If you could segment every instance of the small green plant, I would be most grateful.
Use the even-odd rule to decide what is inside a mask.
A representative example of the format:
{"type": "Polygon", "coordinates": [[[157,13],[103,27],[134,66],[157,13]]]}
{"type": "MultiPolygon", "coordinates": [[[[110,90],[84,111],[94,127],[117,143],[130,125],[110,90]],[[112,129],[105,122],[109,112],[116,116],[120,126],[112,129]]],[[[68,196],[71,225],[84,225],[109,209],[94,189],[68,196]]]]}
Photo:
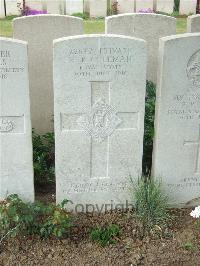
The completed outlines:
{"type": "Polygon", "coordinates": [[[112,224],[108,226],[103,228],[98,227],[92,230],[90,236],[92,240],[97,242],[102,246],[104,247],[110,244],[115,244],[116,242],[116,237],[120,235],[120,230],[119,226],[115,224],[112,224]]]}
{"type": "Polygon", "coordinates": [[[138,183],[134,189],[135,207],[135,211],[136,215],[139,219],[142,225],[142,235],[146,235],[155,230],[155,232],[159,230],[160,231],[162,231],[162,226],[165,226],[168,219],[167,207],[167,203],[168,201],[161,188],[161,182],[153,179],[147,178],[141,178],[138,182],[138,183]]]}
{"type": "Polygon", "coordinates": [[[65,200],[59,205],[56,205],[52,203],[48,204],[45,204],[41,202],[30,203],[26,203],[21,200],[17,195],[14,194],[9,196],[6,200],[0,202],[0,243],[8,236],[14,237],[19,234],[28,235],[38,235],[43,238],[53,237],[60,238],[64,236],[68,233],[68,229],[72,226],[70,214],[64,209],[64,205],[69,201],[65,200]]]}
{"type": "Polygon", "coordinates": [[[186,249],[187,250],[192,250],[194,247],[192,243],[190,242],[186,242],[188,243],[184,243],[182,246],[182,248],[186,249]]]}
{"type": "Polygon", "coordinates": [[[146,175],[150,175],[152,162],[153,139],[154,135],[154,127],[155,109],[156,91],[156,87],[154,83],[150,81],[146,81],[146,88],[145,107],[145,118],[144,137],[143,156],[143,175],[148,176],[146,175]]]}
{"type": "Polygon", "coordinates": [[[52,183],[56,182],[55,181],[55,146],[54,133],[47,133],[42,135],[36,134],[33,130],[33,157],[35,185],[36,187],[52,183]]]}
{"type": "Polygon", "coordinates": [[[88,20],[89,18],[90,17],[88,12],[83,12],[85,13],[73,13],[72,16],[78,17],[84,19],[84,20],[88,20]]]}

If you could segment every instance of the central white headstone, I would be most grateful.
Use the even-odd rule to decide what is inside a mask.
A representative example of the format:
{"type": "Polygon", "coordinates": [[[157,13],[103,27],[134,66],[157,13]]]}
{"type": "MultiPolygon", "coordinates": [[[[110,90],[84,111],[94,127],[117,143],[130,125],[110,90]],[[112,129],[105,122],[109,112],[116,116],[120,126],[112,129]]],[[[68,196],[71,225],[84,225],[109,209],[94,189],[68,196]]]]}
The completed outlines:
{"type": "Polygon", "coordinates": [[[0,96],[0,199],[6,198],[9,194],[18,194],[23,199],[27,201],[34,201],[33,171],[32,150],[32,141],[31,134],[32,130],[30,120],[29,84],[28,79],[27,43],[23,42],[4,38],[0,38],[0,83],[1,87],[0,96]]]}
{"type": "Polygon", "coordinates": [[[138,39],[112,35],[86,35],[75,37],[59,39],[54,42],[54,79],[56,156],[57,203],[66,198],[73,201],[72,209],[78,204],[93,204],[96,210],[105,204],[112,204],[124,203],[131,199],[130,183],[130,175],[134,180],[141,176],[143,144],[143,129],[146,73],[146,56],[145,41],[138,39]]]}

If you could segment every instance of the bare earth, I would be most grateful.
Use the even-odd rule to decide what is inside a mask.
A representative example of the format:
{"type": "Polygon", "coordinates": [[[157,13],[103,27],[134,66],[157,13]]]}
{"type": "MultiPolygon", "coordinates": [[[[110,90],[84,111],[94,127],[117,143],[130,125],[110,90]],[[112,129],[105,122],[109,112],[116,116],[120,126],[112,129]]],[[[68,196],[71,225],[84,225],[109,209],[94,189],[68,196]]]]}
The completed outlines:
{"type": "Polygon", "coordinates": [[[165,238],[160,238],[155,234],[150,237],[141,239],[137,229],[138,223],[131,213],[124,213],[116,212],[97,215],[99,214],[82,214],[74,215],[74,226],[71,230],[69,238],[60,241],[54,239],[42,240],[37,237],[22,237],[15,239],[9,239],[0,246],[0,265],[6,266],[25,265],[54,265],[123,265],[159,265],[157,266],[166,265],[171,266],[176,265],[195,266],[200,265],[200,228],[197,228],[194,219],[189,216],[190,210],[170,210],[173,217],[171,224],[165,233],[165,238]],[[117,243],[104,248],[91,241],[89,233],[93,227],[107,225],[112,223],[117,224],[121,227],[121,233],[120,237],[116,239],[117,243]]]}

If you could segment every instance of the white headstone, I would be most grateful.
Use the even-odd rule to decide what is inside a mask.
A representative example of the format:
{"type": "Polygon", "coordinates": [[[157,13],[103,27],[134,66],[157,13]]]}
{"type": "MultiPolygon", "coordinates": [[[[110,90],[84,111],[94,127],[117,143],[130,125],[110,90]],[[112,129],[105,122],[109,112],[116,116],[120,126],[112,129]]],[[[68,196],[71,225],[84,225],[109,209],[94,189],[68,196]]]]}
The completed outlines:
{"type": "MultiPolygon", "coordinates": [[[[7,15],[19,15],[20,13],[20,11],[17,4],[19,2],[15,0],[6,0],[6,11],[7,15]]],[[[0,1],[3,2],[3,0],[0,1]]]]}
{"type": "MultiPolygon", "coordinates": [[[[35,10],[42,11],[44,6],[45,6],[45,1],[39,0],[26,0],[25,3],[25,5],[31,9],[35,10]]],[[[22,0],[21,1],[22,3],[22,0]]]]}
{"type": "Polygon", "coordinates": [[[4,199],[11,194],[17,194],[26,201],[34,201],[33,169],[32,152],[32,131],[30,119],[29,85],[28,78],[27,46],[26,42],[4,38],[0,38],[0,82],[1,86],[0,101],[0,163],[1,167],[0,174],[0,199],[4,199]]]}
{"type": "Polygon", "coordinates": [[[176,19],[172,17],[155,14],[140,14],[127,14],[108,17],[106,19],[106,33],[128,35],[126,36],[131,36],[143,39],[147,41],[148,54],[147,75],[147,79],[156,82],[157,78],[157,62],[159,42],[159,38],[166,36],[171,35],[176,33],[176,19]]]}
{"type": "Polygon", "coordinates": [[[53,81],[52,72],[53,74],[52,59],[53,55],[52,46],[53,40],[60,37],[79,34],[83,33],[83,19],[68,16],[54,15],[40,15],[38,16],[31,16],[14,19],[13,26],[14,37],[28,42],[29,46],[28,52],[29,64],[30,89],[31,103],[32,127],[39,133],[45,133],[53,130],[53,81]]]}
{"type": "Polygon", "coordinates": [[[5,14],[4,3],[3,1],[0,1],[0,18],[5,18],[5,14]]]}
{"type": "Polygon", "coordinates": [[[131,200],[130,183],[130,175],[134,180],[141,176],[142,166],[144,109],[146,70],[146,48],[143,40],[123,36],[109,35],[85,35],[81,36],[60,39],[54,42],[54,65],[55,125],[56,161],[57,203],[66,198],[73,201],[74,205],[69,207],[75,208],[76,204],[92,204],[97,211],[95,204],[100,208],[105,204],[115,204],[124,203],[131,200]]]}
{"type": "Polygon", "coordinates": [[[66,0],[66,14],[82,13],[83,13],[83,0],[66,0]]]}
{"type": "Polygon", "coordinates": [[[169,14],[173,13],[174,5],[174,0],[157,0],[157,6],[156,10],[159,11],[164,12],[169,14]]]}
{"type": "Polygon", "coordinates": [[[170,202],[173,206],[186,206],[200,204],[200,34],[195,33],[193,34],[186,34],[162,38],[160,42],[160,49],[159,68],[160,70],[157,95],[156,118],[155,129],[154,158],[153,163],[153,177],[161,177],[166,191],[168,194],[170,202]]]}
{"type": "Polygon", "coordinates": [[[136,2],[136,12],[138,12],[150,9],[151,10],[153,11],[153,0],[135,0],[136,2]]]}
{"type": "Polygon", "coordinates": [[[196,15],[190,16],[187,18],[187,32],[189,33],[200,32],[200,14],[196,15]]]}
{"type": "Polygon", "coordinates": [[[180,0],[179,10],[179,14],[181,15],[185,14],[186,15],[196,14],[196,10],[197,0],[180,0]]]}
{"type": "Polygon", "coordinates": [[[84,12],[90,13],[90,0],[84,0],[83,5],[84,12]]]}
{"type": "Polygon", "coordinates": [[[46,9],[48,14],[65,14],[65,0],[47,0],[44,2],[43,0],[43,6],[45,3],[46,9]]]}
{"type": "Polygon", "coordinates": [[[95,17],[93,18],[100,17],[106,17],[107,13],[107,0],[90,0],[89,6],[90,8],[90,17],[95,17]]]}
{"type": "Polygon", "coordinates": [[[133,13],[135,10],[135,4],[133,0],[118,0],[118,10],[119,14],[128,13],[133,13]]]}

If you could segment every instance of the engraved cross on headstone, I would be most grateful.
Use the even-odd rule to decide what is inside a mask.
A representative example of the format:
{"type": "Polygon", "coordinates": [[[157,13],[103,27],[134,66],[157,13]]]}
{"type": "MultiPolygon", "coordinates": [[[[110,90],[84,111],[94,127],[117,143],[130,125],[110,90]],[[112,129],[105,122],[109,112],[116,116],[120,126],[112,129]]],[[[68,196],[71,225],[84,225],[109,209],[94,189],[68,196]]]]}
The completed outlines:
{"type": "Polygon", "coordinates": [[[190,145],[197,146],[196,162],[195,165],[195,174],[200,174],[200,124],[199,126],[199,135],[197,141],[184,141],[184,145],[190,145]]]}
{"type": "Polygon", "coordinates": [[[110,145],[110,137],[115,131],[130,130],[137,130],[139,121],[139,112],[118,112],[110,105],[111,99],[110,82],[106,81],[90,81],[91,91],[91,109],[89,113],[61,114],[61,130],[66,131],[84,131],[86,134],[91,136],[90,153],[90,178],[97,179],[109,178],[109,167],[110,145]]]}

